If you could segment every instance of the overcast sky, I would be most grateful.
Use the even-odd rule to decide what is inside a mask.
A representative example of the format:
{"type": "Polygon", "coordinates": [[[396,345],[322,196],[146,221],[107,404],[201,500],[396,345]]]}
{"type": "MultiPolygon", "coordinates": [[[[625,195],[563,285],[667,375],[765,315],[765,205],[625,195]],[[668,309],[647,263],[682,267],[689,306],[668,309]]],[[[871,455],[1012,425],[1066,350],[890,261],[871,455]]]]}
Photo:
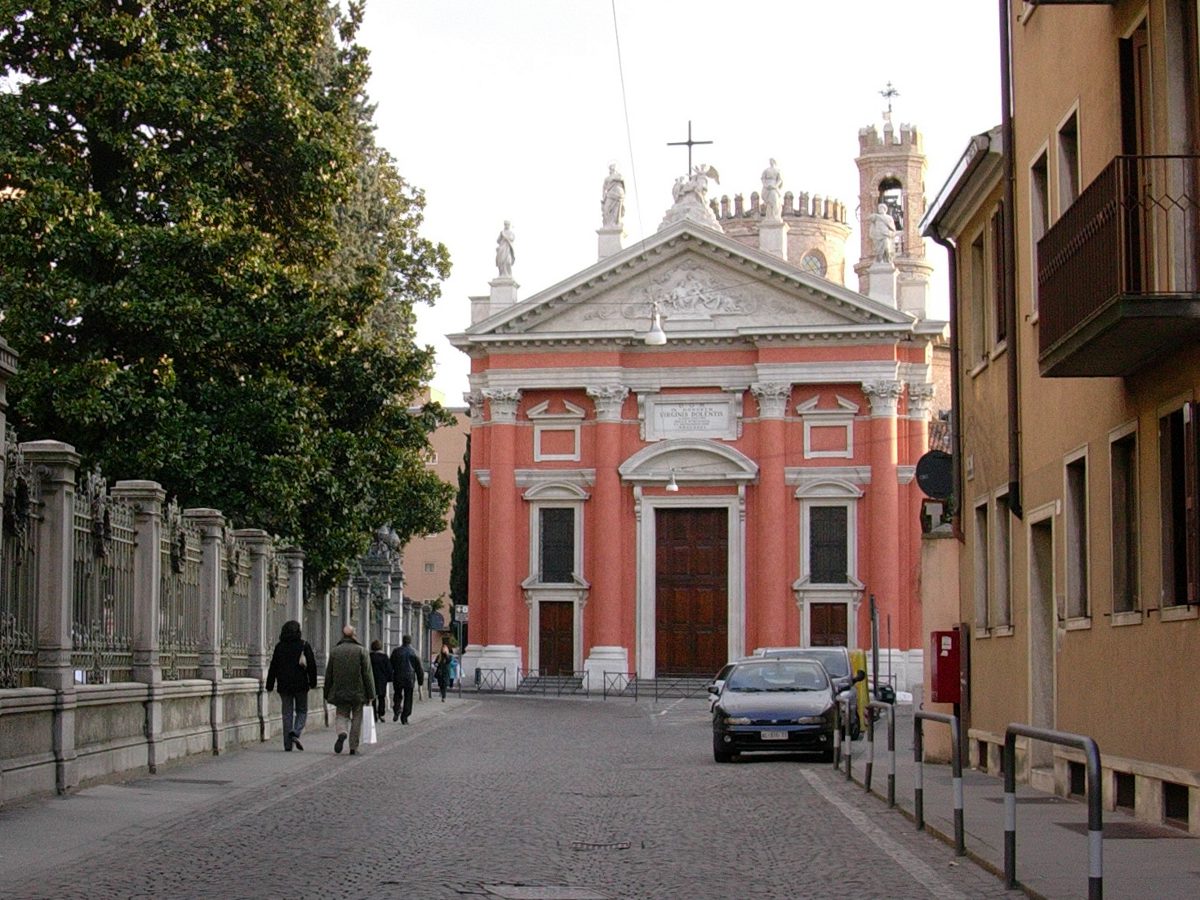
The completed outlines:
{"type": "MultiPolygon", "coordinates": [[[[686,150],[665,144],[685,139],[690,119],[694,138],[714,141],[695,150],[695,160],[716,166],[722,182],[710,186],[709,198],[761,190],[760,175],[770,156],[777,160],[787,190],[836,197],[856,216],[858,178],[855,164],[858,128],[881,121],[886,103],[878,93],[890,81],[896,86],[893,121],[915,124],[923,133],[929,165],[925,194],[932,201],[973,135],[999,122],[997,9],[990,0],[773,0],[369,0],[361,41],[370,49],[379,142],[392,153],[404,178],[427,193],[425,236],[448,246],[454,267],[435,308],[418,308],[419,340],[438,349],[436,386],[456,406],[467,387],[468,360],[443,338],[470,325],[469,296],[488,293],[488,281],[495,277],[495,240],[506,218],[516,233],[514,274],[523,300],[596,262],[602,181],[613,162],[628,184],[625,246],[653,233],[671,204],[671,184],[686,171],[686,150]]],[[[934,297],[944,316],[945,254],[931,243],[928,252],[936,265],[934,297]]],[[[847,263],[859,259],[857,232],[848,243],[847,263]]]]}

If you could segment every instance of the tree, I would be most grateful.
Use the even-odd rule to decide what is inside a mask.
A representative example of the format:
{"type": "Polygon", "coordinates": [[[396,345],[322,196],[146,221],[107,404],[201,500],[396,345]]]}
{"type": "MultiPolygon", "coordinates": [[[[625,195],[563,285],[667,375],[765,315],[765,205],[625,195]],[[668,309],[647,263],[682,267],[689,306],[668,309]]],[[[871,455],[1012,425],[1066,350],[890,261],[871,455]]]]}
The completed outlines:
{"type": "Polygon", "coordinates": [[[464,453],[463,462],[458,471],[457,492],[451,526],[453,542],[452,546],[449,584],[451,601],[457,605],[468,605],[469,546],[470,464],[470,435],[468,434],[464,453]]]}
{"type": "Polygon", "coordinates": [[[1,21],[0,186],[16,188],[15,199],[0,203],[0,292],[5,334],[22,358],[11,387],[12,417],[23,438],[61,437],[113,478],[152,478],[187,505],[214,506],[241,524],[267,528],[305,547],[310,575],[320,587],[367,546],[372,528],[389,521],[402,539],[440,529],[451,491],[423,467],[428,434],[447,418],[436,405],[418,405],[419,391],[431,375],[432,351],[412,344],[412,303],[433,301],[450,266],[446,249],[419,236],[424,197],[406,184],[374,140],[366,96],[367,54],[353,42],[363,11],[358,1],[341,13],[325,0],[66,0],[53,4],[7,4],[1,21]]]}

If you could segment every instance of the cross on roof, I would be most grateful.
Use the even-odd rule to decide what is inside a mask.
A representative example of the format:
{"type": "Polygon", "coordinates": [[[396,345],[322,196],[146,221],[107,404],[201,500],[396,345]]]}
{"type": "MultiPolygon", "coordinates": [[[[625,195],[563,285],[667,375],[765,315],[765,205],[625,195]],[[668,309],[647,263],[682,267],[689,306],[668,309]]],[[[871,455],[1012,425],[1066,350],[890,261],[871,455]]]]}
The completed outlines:
{"type": "Polygon", "coordinates": [[[890,121],[890,115],[892,112],[892,99],[901,94],[889,80],[886,85],[885,89],[879,92],[882,97],[888,102],[887,113],[890,121]]]}
{"type": "Polygon", "coordinates": [[[692,139],[692,123],[690,119],[688,122],[688,137],[686,141],[680,142],[668,142],[668,146],[688,146],[688,167],[687,172],[690,174],[693,168],[692,161],[692,147],[696,145],[705,145],[712,144],[712,141],[697,141],[692,139]]]}

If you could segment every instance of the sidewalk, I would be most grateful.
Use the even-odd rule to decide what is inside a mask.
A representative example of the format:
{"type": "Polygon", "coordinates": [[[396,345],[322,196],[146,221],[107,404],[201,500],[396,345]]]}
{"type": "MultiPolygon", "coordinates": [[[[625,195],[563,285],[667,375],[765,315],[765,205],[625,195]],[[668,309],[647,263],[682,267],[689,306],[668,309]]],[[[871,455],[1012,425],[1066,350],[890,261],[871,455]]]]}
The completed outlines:
{"type": "Polygon", "coordinates": [[[449,724],[449,713],[475,701],[474,697],[449,696],[445,704],[427,698],[416,704],[408,726],[392,722],[390,711],[386,722],[378,726],[378,744],[361,746],[358,756],[334,755],[334,731],[320,722],[320,704],[314,704],[312,727],[304,731],[305,752],[283,753],[281,738],[240,746],[216,756],[201,755],[175,761],[155,773],[88,787],[60,796],[35,795],[0,806],[0,898],[10,897],[9,886],[27,881],[31,876],[108,854],[125,854],[140,844],[140,835],[153,836],[173,827],[194,828],[219,813],[220,821],[228,821],[232,808],[239,819],[281,802],[279,797],[334,777],[369,759],[379,748],[401,744],[449,724]]]}
{"type": "MultiPolygon", "coordinates": [[[[1087,897],[1088,874],[1087,809],[1085,802],[1045,794],[1017,784],[1016,873],[1021,887],[1031,896],[1052,899],[1087,897]]],[[[1141,823],[1125,813],[1104,811],[1103,873],[1105,897],[1156,898],[1200,896],[1200,842],[1178,829],[1141,823]]],[[[1003,778],[963,768],[965,843],[967,855],[1003,878],[1004,860],[1003,778]]],[[[923,774],[925,829],[953,844],[953,788],[949,765],[926,765],[923,774]]],[[[908,817],[913,815],[916,764],[912,752],[912,706],[896,706],[896,804],[908,817]]],[[[877,724],[872,789],[886,807],[888,757],[886,721],[877,724]]],[[[867,747],[865,737],[853,746],[852,772],[855,783],[861,785],[866,773],[867,747]]],[[[926,733],[948,726],[926,721],[926,733]]]]}

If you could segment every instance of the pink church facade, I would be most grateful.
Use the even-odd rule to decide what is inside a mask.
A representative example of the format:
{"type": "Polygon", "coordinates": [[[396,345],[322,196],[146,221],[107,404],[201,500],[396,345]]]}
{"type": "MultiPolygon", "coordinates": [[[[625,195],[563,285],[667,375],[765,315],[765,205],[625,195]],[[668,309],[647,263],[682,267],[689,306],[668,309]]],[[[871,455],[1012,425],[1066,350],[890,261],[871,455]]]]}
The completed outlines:
{"type": "Polygon", "coordinates": [[[489,296],[475,299],[474,325],[451,340],[471,357],[470,644],[464,651],[465,669],[503,670],[510,688],[527,672],[584,673],[597,691],[606,673],[711,675],[725,662],[765,645],[869,645],[868,597],[873,594],[897,652],[917,674],[924,640],[919,599],[920,505],[914,467],[927,448],[933,389],[932,352],[945,327],[823,279],[786,260],[690,220],[669,224],[648,240],[614,253],[568,280],[518,303],[512,278],[498,278],[489,296]],[[657,308],[668,339],[663,346],[648,346],[642,338],[657,308]]]}

